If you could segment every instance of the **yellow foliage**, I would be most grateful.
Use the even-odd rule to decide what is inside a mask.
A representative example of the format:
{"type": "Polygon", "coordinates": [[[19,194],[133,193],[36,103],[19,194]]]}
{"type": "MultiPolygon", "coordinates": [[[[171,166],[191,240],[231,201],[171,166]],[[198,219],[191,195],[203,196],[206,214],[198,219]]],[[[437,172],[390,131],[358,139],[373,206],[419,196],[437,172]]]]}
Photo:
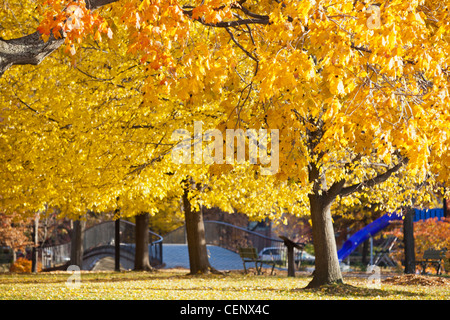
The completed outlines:
{"type": "Polygon", "coordinates": [[[65,51],[54,53],[38,67],[15,66],[0,79],[1,132],[1,161],[2,205],[10,210],[22,207],[32,212],[46,205],[61,207],[67,215],[80,216],[87,210],[110,211],[120,207],[126,217],[145,210],[155,215],[161,208],[161,200],[181,196],[181,182],[188,176],[205,188],[191,192],[193,206],[218,206],[228,211],[235,209],[248,213],[251,218],[273,217],[282,213],[308,214],[309,194],[327,194],[328,188],[344,180],[346,187],[359,184],[356,195],[373,192],[372,196],[387,195],[385,208],[394,208],[412,201],[408,193],[426,193],[425,186],[448,184],[450,167],[449,56],[448,1],[407,2],[403,1],[382,2],[379,7],[380,15],[373,18],[374,8],[359,1],[293,1],[283,4],[268,0],[239,3],[224,0],[196,1],[188,5],[177,0],[122,1],[90,13],[81,5],[83,28],[73,32],[64,23],[72,16],[61,8],[73,2],[60,0],[30,0],[15,4],[5,0],[0,17],[6,18],[0,36],[9,38],[38,29],[44,37],[67,35],[65,51]],[[279,169],[276,175],[263,177],[254,173],[260,167],[247,163],[219,168],[205,164],[175,164],[170,157],[172,132],[180,128],[193,133],[193,122],[203,120],[203,129],[277,129],[280,133],[279,169]],[[401,164],[402,169],[387,179],[376,179],[401,164]],[[367,18],[380,19],[373,29],[367,18]],[[318,167],[319,178],[313,178],[310,171],[318,167]],[[37,3],[40,9],[36,14],[32,9],[37,3]]]}

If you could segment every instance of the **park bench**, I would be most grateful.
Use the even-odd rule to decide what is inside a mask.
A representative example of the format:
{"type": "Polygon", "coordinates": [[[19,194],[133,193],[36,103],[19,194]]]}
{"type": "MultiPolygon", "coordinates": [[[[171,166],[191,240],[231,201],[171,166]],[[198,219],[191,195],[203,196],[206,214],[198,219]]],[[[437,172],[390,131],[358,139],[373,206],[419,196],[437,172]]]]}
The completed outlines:
{"type": "Polygon", "coordinates": [[[275,261],[269,261],[261,260],[255,247],[239,247],[239,254],[243,262],[244,270],[245,273],[247,273],[246,263],[255,263],[255,267],[258,275],[261,274],[262,265],[265,264],[270,264],[272,265],[271,274],[272,276],[275,265],[275,261]]]}
{"type": "Polygon", "coordinates": [[[446,257],[447,248],[446,250],[445,248],[440,250],[430,249],[425,250],[424,254],[422,259],[416,261],[416,263],[420,264],[422,268],[422,274],[426,274],[426,267],[431,264],[432,265],[436,266],[437,272],[437,274],[440,274],[441,269],[443,265],[444,260],[446,257]]]}

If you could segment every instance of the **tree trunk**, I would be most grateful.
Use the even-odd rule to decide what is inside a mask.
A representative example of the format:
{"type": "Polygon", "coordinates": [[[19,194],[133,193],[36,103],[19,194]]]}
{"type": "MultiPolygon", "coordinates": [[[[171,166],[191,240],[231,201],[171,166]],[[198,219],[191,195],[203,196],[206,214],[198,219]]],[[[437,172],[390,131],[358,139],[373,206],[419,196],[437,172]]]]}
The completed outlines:
{"type": "Polygon", "coordinates": [[[136,246],[135,255],[135,265],[134,269],[138,271],[149,271],[154,269],[150,266],[149,257],[149,232],[148,228],[149,224],[149,214],[150,213],[146,212],[136,216],[135,235],[136,246]]]}
{"type": "Polygon", "coordinates": [[[39,233],[39,214],[36,214],[34,222],[33,240],[34,244],[32,250],[32,272],[37,274],[38,270],[38,257],[39,233]]]}
{"type": "Polygon", "coordinates": [[[12,250],[12,259],[11,264],[14,264],[16,262],[17,258],[16,250],[15,248],[11,248],[12,250]]]}
{"type": "Polygon", "coordinates": [[[406,211],[405,216],[403,220],[404,244],[405,262],[405,267],[404,274],[415,274],[415,259],[414,236],[414,224],[413,220],[414,214],[414,210],[408,208],[406,211]]]}
{"type": "Polygon", "coordinates": [[[85,220],[75,220],[73,224],[71,244],[71,257],[70,264],[78,266],[81,270],[82,267],[84,248],[83,244],[84,240],[84,234],[85,230],[86,222],[85,220]]]}
{"type": "Polygon", "coordinates": [[[120,234],[120,224],[121,220],[122,219],[118,218],[117,219],[115,222],[115,271],[120,271],[120,243],[121,239],[120,234]]]}
{"type": "Polygon", "coordinates": [[[363,265],[367,265],[368,263],[367,259],[369,248],[369,244],[370,240],[368,239],[363,242],[362,253],[362,263],[363,265]]]}
{"type": "Polygon", "coordinates": [[[444,213],[444,217],[446,218],[450,216],[450,199],[448,199],[444,197],[443,204],[444,213]]]}
{"type": "Polygon", "coordinates": [[[205,230],[202,211],[198,212],[193,211],[188,196],[190,185],[186,182],[182,199],[183,203],[185,218],[185,222],[187,239],[190,268],[190,274],[197,274],[208,273],[214,269],[210,265],[207,253],[205,234],[205,230]]]}
{"type": "Polygon", "coordinates": [[[309,195],[312,225],[313,242],[315,255],[315,269],[312,281],[308,284],[307,288],[312,288],[327,284],[336,283],[343,283],[342,276],[338,259],[335,237],[330,210],[331,204],[329,201],[325,201],[325,196],[317,195],[309,195]]]}

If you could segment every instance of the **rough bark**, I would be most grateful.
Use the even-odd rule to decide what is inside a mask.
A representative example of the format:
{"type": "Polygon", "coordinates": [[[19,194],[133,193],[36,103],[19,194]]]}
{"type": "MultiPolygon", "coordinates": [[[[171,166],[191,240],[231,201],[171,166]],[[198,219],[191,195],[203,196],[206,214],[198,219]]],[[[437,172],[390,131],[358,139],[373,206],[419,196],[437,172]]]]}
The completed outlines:
{"type": "Polygon", "coordinates": [[[415,258],[414,235],[414,224],[413,220],[414,210],[408,209],[406,210],[405,217],[403,220],[404,242],[405,265],[404,274],[415,274],[415,258]]]}
{"type": "MultiPolygon", "coordinates": [[[[315,253],[315,266],[314,277],[307,287],[311,288],[333,283],[343,283],[337,253],[336,243],[331,214],[331,208],[332,204],[338,195],[342,197],[357,191],[363,186],[373,186],[383,182],[390,178],[392,174],[398,171],[402,166],[408,162],[408,159],[402,159],[398,164],[373,178],[351,186],[345,186],[346,181],[343,179],[335,182],[328,188],[326,184],[325,173],[320,173],[320,169],[312,162],[309,167],[309,180],[313,185],[313,190],[309,197],[311,218],[312,224],[313,242],[315,253]]],[[[311,150],[314,150],[314,146],[320,139],[320,134],[313,133],[310,140],[315,142],[311,144],[311,150]]]]}
{"type": "Polygon", "coordinates": [[[221,273],[210,265],[207,252],[204,221],[202,211],[198,212],[192,209],[188,195],[191,187],[191,183],[185,180],[184,183],[184,192],[182,198],[185,217],[186,236],[187,236],[188,251],[190,266],[190,275],[210,273],[221,273]]]}
{"type": "Polygon", "coordinates": [[[37,65],[43,61],[45,57],[52,53],[64,43],[64,39],[56,39],[52,37],[46,42],[40,39],[40,33],[37,31],[29,35],[17,39],[5,40],[0,39],[0,78],[5,71],[14,65],[23,65],[28,64],[33,65],[37,65]]]}
{"type": "Polygon", "coordinates": [[[330,208],[331,208],[331,204],[326,200],[325,196],[317,195],[309,195],[311,215],[313,240],[315,256],[315,269],[313,278],[307,287],[310,288],[318,287],[322,285],[336,283],[343,283],[342,276],[338,259],[336,244],[330,208]]]}
{"type": "Polygon", "coordinates": [[[136,216],[135,235],[135,265],[134,269],[137,271],[150,271],[154,269],[150,266],[149,256],[149,232],[148,228],[149,224],[149,213],[146,212],[136,216]]]}
{"type": "Polygon", "coordinates": [[[190,274],[208,273],[210,269],[209,260],[208,260],[204,225],[202,212],[193,211],[188,196],[189,190],[186,186],[183,195],[183,204],[185,216],[185,222],[187,239],[190,268],[190,274]]]}
{"type": "Polygon", "coordinates": [[[71,243],[71,257],[70,264],[78,266],[81,270],[83,260],[84,248],[83,244],[84,240],[84,234],[85,230],[86,222],[85,220],[74,220],[73,225],[71,243]]]}
{"type": "Polygon", "coordinates": [[[39,215],[37,214],[34,221],[33,240],[34,244],[32,250],[32,272],[37,274],[38,270],[38,252],[39,238],[38,233],[39,235],[39,215]]]}

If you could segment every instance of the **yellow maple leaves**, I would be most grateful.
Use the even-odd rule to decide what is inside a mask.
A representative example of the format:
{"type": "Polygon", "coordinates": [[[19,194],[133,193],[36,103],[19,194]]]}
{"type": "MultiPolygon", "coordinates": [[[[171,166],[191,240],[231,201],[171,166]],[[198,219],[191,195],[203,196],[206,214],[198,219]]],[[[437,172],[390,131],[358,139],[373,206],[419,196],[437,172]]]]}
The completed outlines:
{"type": "MultiPolygon", "coordinates": [[[[178,128],[186,128],[200,118],[211,128],[276,128],[280,130],[280,173],[264,184],[291,193],[305,206],[305,194],[311,190],[306,168],[315,162],[327,177],[328,185],[345,178],[351,181],[364,181],[398,163],[401,155],[410,159],[408,165],[411,172],[439,176],[436,180],[447,181],[449,166],[448,91],[449,37],[447,2],[427,1],[427,5],[394,1],[380,3],[377,28],[368,28],[368,19],[375,14],[369,3],[346,1],[331,3],[323,1],[293,1],[283,4],[272,1],[194,1],[188,5],[179,1],[127,0],[99,12],[89,12],[83,2],[49,0],[38,29],[44,38],[66,36],[66,51],[80,54],[76,84],[65,82],[71,92],[33,99],[33,95],[46,94],[29,88],[30,96],[4,99],[1,104],[14,103],[29,111],[36,109],[35,118],[45,122],[44,128],[56,135],[42,133],[47,145],[31,140],[46,151],[51,144],[60,143],[72,166],[58,162],[65,174],[76,173],[60,182],[70,192],[63,199],[85,204],[91,198],[98,208],[110,208],[117,194],[123,194],[121,205],[133,210],[156,206],[154,200],[145,200],[151,193],[163,198],[176,185],[160,175],[152,164],[157,163],[167,172],[174,169],[169,160],[151,161],[171,143],[163,136],[178,128]],[[79,44],[89,44],[88,48],[98,55],[103,49],[99,42],[106,38],[116,45],[117,56],[106,62],[98,56],[84,66],[79,44]],[[118,183],[102,198],[89,188],[79,193],[80,187],[90,183],[96,186],[112,185],[130,172],[145,175],[125,185],[118,183]],[[356,158],[359,162],[350,170],[347,164],[356,158]],[[295,181],[296,189],[289,189],[286,181],[295,181]],[[85,164],[86,172],[75,159],[85,164]],[[84,97],[80,98],[77,90],[82,90],[84,97]],[[94,159],[98,159],[99,166],[95,168],[94,159]]],[[[267,197],[267,208],[275,202],[294,205],[280,193],[264,194],[269,189],[252,179],[254,171],[235,168],[190,168],[176,168],[184,174],[191,174],[207,182],[209,172],[231,198],[234,183],[248,184],[236,204],[251,211],[251,197],[267,197]],[[249,182],[238,181],[237,172],[248,178],[249,182]],[[257,195],[251,189],[265,191],[257,195]]],[[[218,188],[204,198],[204,202],[230,207],[218,188]]],[[[22,119],[16,128],[40,124],[22,119]]],[[[57,180],[61,179],[40,168],[41,174],[57,180]]],[[[22,166],[8,164],[8,171],[15,172],[22,166]]],[[[46,80],[45,85],[61,88],[52,80],[46,80]]],[[[52,199],[56,199],[56,188],[50,186],[52,199]]],[[[37,168],[38,159],[30,157],[30,163],[37,168]]],[[[18,111],[10,112],[8,120],[18,111]]]]}

